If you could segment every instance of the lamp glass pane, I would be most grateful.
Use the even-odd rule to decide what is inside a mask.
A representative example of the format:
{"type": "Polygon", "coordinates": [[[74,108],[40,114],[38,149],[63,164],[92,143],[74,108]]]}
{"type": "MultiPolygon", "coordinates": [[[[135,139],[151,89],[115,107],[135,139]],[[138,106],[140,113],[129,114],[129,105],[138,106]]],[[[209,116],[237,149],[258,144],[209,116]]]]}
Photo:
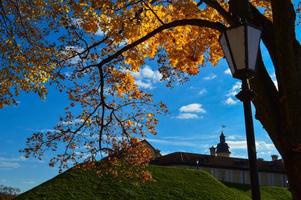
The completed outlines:
{"type": "Polygon", "coordinates": [[[235,64],[237,68],[237,70],[245,69],[246,68],[245,63],[245,37],[244,26],[238,26],[240,27],[229,29],[226,31],[226,35],[227,34],[230,46],[233,56],[235,64]]]}
{"type": "Polygon", "coordinates": [[[248,56],[249,64],[248,68],[253,71],[255,71],[256,64],[258,52],[260,39],[261,33],[261,31],[260,30],[255,28],[251,26],[249,26],[247,27],[248,35],[248,56]]]}
{"type": "Polygon", "coordinates": [[[226,59],[232,74],[232,76],[235,72],[233,63],[231,55],[229,49],[229,45],[228,47],[227,41],[225,35],[225,34],[224,32],[220,38],[220,43],[226,59]]]}

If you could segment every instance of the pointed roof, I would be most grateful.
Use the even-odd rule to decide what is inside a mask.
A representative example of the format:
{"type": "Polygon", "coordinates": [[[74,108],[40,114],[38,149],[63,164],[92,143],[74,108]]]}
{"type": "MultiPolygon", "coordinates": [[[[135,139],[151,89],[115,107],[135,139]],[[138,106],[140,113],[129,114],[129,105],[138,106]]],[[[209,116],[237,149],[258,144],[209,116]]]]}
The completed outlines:
{"type": "Polygon", "coordinates": [[[216,153],[231,153],[229,150],[230,148],[226,142],[225,136],[222,130],[221,132],[220,139],[220,143],[218,143],[216,149],[216,153]]]}

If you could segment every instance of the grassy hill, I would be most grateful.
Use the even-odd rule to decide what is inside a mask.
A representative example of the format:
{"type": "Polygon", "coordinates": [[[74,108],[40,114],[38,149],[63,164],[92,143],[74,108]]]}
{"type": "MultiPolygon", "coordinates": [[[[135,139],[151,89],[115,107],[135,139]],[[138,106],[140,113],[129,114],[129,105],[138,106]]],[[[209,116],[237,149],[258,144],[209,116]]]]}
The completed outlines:
{"type": "MultiPolygon", "coordinates": [[[[144,183],[132,182],[124,180],[118,180],[114,179],[109,176],[101,177],[96,177],[94,170],[83,170],[77,169],[69,170],[64,173],[17,197],[16,200],[28,200],[32,199],[47,200],[101,200],[99,199],[108,200],[139,200],[171,200],[173,199],[182,200],[251,200],[249,188],[232,185],[227,186],[213,178],[210,174],[201,170],[186,169],[152,166],[150,168],[155,181],[144,183]]],[[[262,187],[263,200],[288,200],[292,199],[289,192],[286,189],[273,187],[262,187]]]]}

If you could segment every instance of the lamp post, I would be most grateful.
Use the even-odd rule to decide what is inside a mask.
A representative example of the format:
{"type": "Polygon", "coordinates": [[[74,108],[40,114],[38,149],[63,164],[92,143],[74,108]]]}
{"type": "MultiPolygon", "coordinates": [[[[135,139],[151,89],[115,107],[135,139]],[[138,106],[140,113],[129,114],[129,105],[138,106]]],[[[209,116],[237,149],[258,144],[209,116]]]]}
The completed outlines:
{"type": "Polygon", "coordinates": [[[255,27],[249,24],[244,24],[234,27],[230,27],[223,32],[220,38],[220,43],[227,61],[233,77],[242,80],[242,90],[235,96],[243,102],[244,110],[245,123],[247,143],[250,174],[251,183],[252,191],[252,200],[260,200],[260,193],[256,152],[255,140],[251,106],[251,101],[253,94],[250,88],[249,80],[255,73],[257,57],[261,35],[261,31],[255,27]]]}

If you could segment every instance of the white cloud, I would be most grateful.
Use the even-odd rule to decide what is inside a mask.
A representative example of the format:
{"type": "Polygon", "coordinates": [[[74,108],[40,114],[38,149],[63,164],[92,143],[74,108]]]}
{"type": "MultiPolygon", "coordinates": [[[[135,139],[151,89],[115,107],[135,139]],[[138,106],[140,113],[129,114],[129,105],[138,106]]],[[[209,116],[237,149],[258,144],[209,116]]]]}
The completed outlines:
{"type": "MultiPolygon", "coordinates": [[[[257,151],[268,151],[275,150],[275,148],[274,144],[265,142],[266,141],[256,141],[256,147],[257,151]]],[[[228,142],[227,140],[228,146],[229,144],[230,149],[247,149],[247,144],[246,140],[233,141],[229,140],[228,142]]]]}
{"type": "MultiPolygon", "coordinates": [[[[67,121],[62,121],[61,124],[65,126],[70,125],[75,125],[81,123],[85,122],[84,121],[83,119],[73,119],[75,120],[67,121]]],[[[49,130],[51,131],[51,129],[46,129],[49,130]]],[[[56,131],[58,130],[54,130],[52,131],[56,131]]]]}
{"type": "Polygon", "coordinates": [[[237,103],[238,101],[233,99],[232,97],[228,97],[225,102],[225,104],[229,105],[233,105],[237,103]]]}
{"type": "Polygon", "coordinates": [[[84,51],[85,50],[81,47],[77,46],[67,46],[64,48],[66,49],[61,52],[61,53],[67,57],[65,58],[71,57],[73,58],[68,59],[68,62],[71,64],[76,64],[80,62],[81,60],[79,56],[74,56],[75,55],[84,51]],[[73,55],[74,57],[72,57],[73,55]]]}
{"type": "Polygon", "coordinates": [[[247,147],[247,145],[246,140],[236,141],[231,141],[229,140],[225,142],[229,143],[228,144],[231,150],[232,149],[246,149],[247,147]]]}
{"type": "Polygon", "coordinates": [[[169,154],[174,152],[168,151],[160,151],[161,155],[164,155],[162,156],[169,154]]]}
{"type": "Polygon", "coordinates": [[[149,66],[145,66],[141,71],[142,76],[145,78],[153,79],[151,78],[153,78],[155,73],[154,72],[149,66]]]}
{"type": "Polygon", "coordinates": [[[243,136],[239,135],[231,135],[227,136],[227,139],[230,140],[240,140],[244,138],[243,136]]]}
{"type": "Polygon", "coordinates": [[[195,103],[191,103],[193,104],[190,104],[180,107],[179,110],[180,113],[175,117],[178,119],[192,119],[203,118],[203,116],[200,116],[199,113],[206,113],[206,111],[203,107],[202,104],[195,103]]]}
{"type": "Polygon", "coordinates": [[[152,83],[148,82],[144,82],[141,80],[136,80],[135,83],[136,83],[138,87],[145,89],[153,89],[153,87],[152,83]]]}
{"type": "Polygon", "coordinates": [[[100,29],[99,28],[95,34],[97,36],[104,36],[105,33],[100,29]]]}
{"type": "Polygon", "coordinates": [[[200,90],[198,94],[201,95],[203,95],[207,93],[208,91],[204,88],[200,90]]]}
{"type": "MultiPolygon", "coordinates": [[[[0,169],[15,169],[20,167],[21,166],[20,162],[21,163],[29,161],[29,159],[24,157],[25,156],[21,156],[17,157],[0,157],[0,169]]],[[[43,163],[46,161],[40,160],[30,160],[30,162],[34,162],[43,163]]]]}
{"type": "Polygon", "coordinates": [[[136,81],[135,81],[138,86],[138,87],[146,89],[153,89],[154,87],[153,85],[158,82],[162,79],[162,74],[157,70],[153,70],[150,66],[146,65],[145,67],[141,68],[142,69],[138,72],[132,72],[132,74],[136,79],[136,81]]]}
{"type": "Polygon", "coordinates": [[[263,151],[270,150],[268,151],[274,150],[276,149],[274,145],[275,144],[264,142],[266,141],[258,141],[257,143],[256,141],[256,146],[257,150],[262,151],[263,151]]]}
{"type": "Polygon", "coordinates": [[[216,78],[218,76],[216,74],[212,74],[208,76],[203,78],[203,80],[212,80],[216,78]]]}
{"type": "Polygon", "coordinates": [[[66,46],[65,49],[65,51],[69,52],[68,51],[80,53],[81,52],[85,50],[81,47],[77,46],[66,46]]]}
{"type": "Polygon", "coordinates": [[[237,94],[238,94],[241,89],[241,82],[239,81],[237,82],[236,82],[228,92],[226,96],[229,97],[233,97],[237,94]]]}
{"type": "Polygon", "coordinates": [[[181,112],[190,113],[206,113],[206,111],[203,107],[202,104],[194,103],[192,104],[190,104],[180,107],[179,111],[181,112]]]}
{"type": "MultiPolygon", "coordinates": [[[[77,28],[81,28],[81,26],[83,22],[83,20],[79,18],[71,18],[71,24],[77,27],[77,28]]],[[[104,34],[104,32],[100,29],[98,29],[96,33],[94,34],[98,36],[103,36],[104,34]]]]}
{"type": "Polygon", "coordinates": [[[226,95],[227,99],[223,102],[227,105],[235,105],[238,101],[238,99],[237,101],[235,95],[237,95],[241,89],[241,81],[240,83],[239,81],[235,83],[232,87],[227,93],[226,95]]]}
{"type": "Polygon", "coordinates": [[[1,168],[4,169],[15,169],[20,167],[20,164],[16,162],[4,161],[0,161],[0,170],[1,168]]]}
{"type": "Polygon", "coordinates": [[[12,157],[0,157],[0,161],[11,162],[16,162],[22,160],[20,156],[20,158],[12,157]]]}
{"type": "Polygon", "coordinates": [[[177,116],[176,117],[176,118],[181,119],[196,119],[200,117],[196,114],[192,113],[181,113],[177,116]]]}
{"type": "Polygon", "coordinates": [[[224,73],[228,75],[231,75],[231,70],[229,68],[225,70],[224,73]]]}

